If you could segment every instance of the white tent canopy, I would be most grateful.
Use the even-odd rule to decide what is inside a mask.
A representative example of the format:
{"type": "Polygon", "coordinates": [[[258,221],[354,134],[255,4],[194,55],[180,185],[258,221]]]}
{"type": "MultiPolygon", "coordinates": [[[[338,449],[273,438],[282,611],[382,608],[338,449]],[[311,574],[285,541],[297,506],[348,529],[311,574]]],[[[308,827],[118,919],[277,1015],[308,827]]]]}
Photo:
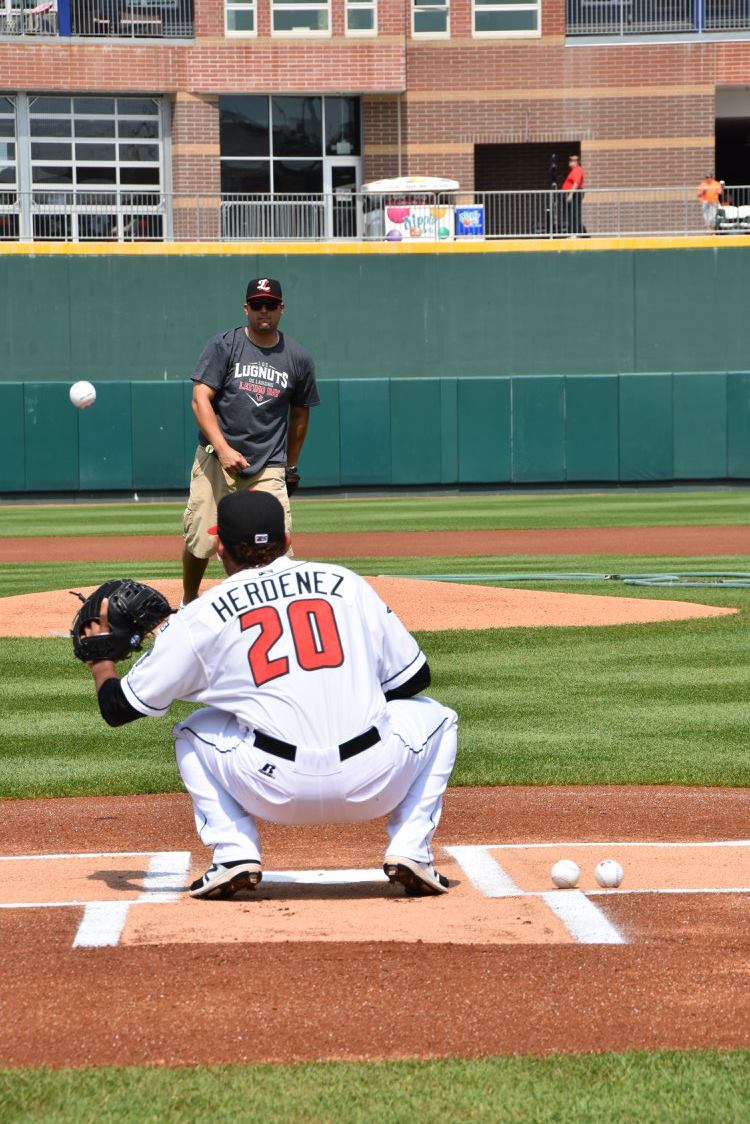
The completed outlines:
{"type": "Polygon", "coordinates": [[[402,176],[374,181],[363,185],[362,192],[376,194],[408,194],[416,192],[447,192],[456,191],[460,188],[458,181],[443,178],[422,176],[402,176]]]}

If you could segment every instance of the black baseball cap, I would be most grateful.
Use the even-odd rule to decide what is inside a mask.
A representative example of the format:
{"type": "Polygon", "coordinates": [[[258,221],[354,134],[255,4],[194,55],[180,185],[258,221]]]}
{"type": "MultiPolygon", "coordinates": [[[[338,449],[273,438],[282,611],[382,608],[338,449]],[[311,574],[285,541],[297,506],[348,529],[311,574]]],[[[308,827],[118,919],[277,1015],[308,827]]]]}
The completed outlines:
{"type": "Polygon", "coordinates": [[[244,489],[230,494],[220,500],[217,508],[218,520],[215,526],[208,528],[208,533],[219,536],[223,543],[231,547],[246,544],[253,546],[261,546],[270,543],[283,543],[285,536],[285,523],[284,510],[280,502],[271,493],[250,489],[244,489]]]}
{"type": "Polygon", "coordinates": [[[255,299],[273,299],[281,302],[283,298],[281,286],[279,281],[271,278],[257,278],[249,281],[246,293],[246,301],[249,302],[255,299]]]}

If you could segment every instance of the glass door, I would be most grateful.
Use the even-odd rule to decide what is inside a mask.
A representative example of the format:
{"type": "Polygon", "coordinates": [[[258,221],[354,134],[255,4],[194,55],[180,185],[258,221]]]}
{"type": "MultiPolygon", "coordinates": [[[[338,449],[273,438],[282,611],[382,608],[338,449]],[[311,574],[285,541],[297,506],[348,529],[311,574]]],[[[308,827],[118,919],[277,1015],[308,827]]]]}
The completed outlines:
{"type": "Polygon", "coordinates": [[[361,236],[361,205],[358,194],[360,186],[361,168],[361,160],[342,157],[326,157],[325,161],[324,176],[324,188],[326,199],[327,229],[331,238],[342,238],[355,239],[361,236]]]}

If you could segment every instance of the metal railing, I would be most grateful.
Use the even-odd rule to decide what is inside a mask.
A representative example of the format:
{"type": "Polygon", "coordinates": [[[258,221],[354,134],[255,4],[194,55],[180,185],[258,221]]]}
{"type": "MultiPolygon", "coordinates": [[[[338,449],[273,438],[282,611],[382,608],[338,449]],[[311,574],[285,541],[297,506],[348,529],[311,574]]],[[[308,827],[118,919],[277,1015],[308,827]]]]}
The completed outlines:
{"type": "Polygon", "coordinates": [[[566,32],[568,36],[618,36],[664,34],[702,34],[712,32],[750,32],[750,6],[747,0],[566,0],[566,32]]]}
{"type": "Polygon", "coordinates": [[[138,38],[192,38],[194,34],[194,0],[44,0],[36,4],[31,0],[12,0],[11,6],[0,9],[0,36],[61,36],[129,39],[138,38]]]}
{"type": "Polygon", "coordinates": [[[0,191],[0,241],[296,241],[321,242],[338,240],[410,242],[479,239],[558,239],[572,237],[606,237],[750,233],[750,186],[725,186],[723,201],[715,208],[704,208],[697,196],[697,186],[686,187],[590,189],[570,199],[560,190],[487,192],[388,196],[349,193],[282,195],[171,194],[145,189],[82,191],[49,188],[25,193],[9,188],[0,191]]]}
{"type": "Polygon", "coordinates": [[[38,190],[28,194],[4,189],[0,194],[0,240],[43,241],[168,241],[170,210],[166,196],[154,191],[100,192],[76,192],[61,190],[38,190]]]}
{"type": "Polygon", "coordinates": [[[0,36],[58,36],[58,22],[56,6],[51,0],[45,2],[20,4],[0,9],[0,36]]]}
{"type": "Polygon", "coordinates": [[[71,20],[71,35],[83,37],[132,38],[191,38],[194,34],[194,9],[193,0],[70,0],[71,20]]]}

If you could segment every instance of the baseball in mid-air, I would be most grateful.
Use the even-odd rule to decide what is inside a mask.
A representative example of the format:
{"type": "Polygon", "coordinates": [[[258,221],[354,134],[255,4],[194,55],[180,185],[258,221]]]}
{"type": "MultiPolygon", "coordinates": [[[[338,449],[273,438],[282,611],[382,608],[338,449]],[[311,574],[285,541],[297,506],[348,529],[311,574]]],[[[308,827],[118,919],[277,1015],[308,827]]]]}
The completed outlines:
{"type": "Polygon", "coordinates": [[[595,877],[598,884],[604,888],[615,888],[619,886],[623,880],[624,874],[622,866],[616,860],[610,859],[604,859],[598,863],[595,869],[595,877]]]}
{"type": "Polygon", "coordinates": [[[96,390],[92,383],[88,381],[82,380],[76,382],[70,387],[69,396],[72,403],[76,408],[83,409],[89,407],[96,401],[96,390]]]}
{"type": "Polygon", "coordinates": [[[573,860],[567,859],[560,859],[553,866],[551,870],[551,878],[554,884],[559,888],[572,888],[576,886],[580,877],[580,870],[577,864],[573,860]]]}

